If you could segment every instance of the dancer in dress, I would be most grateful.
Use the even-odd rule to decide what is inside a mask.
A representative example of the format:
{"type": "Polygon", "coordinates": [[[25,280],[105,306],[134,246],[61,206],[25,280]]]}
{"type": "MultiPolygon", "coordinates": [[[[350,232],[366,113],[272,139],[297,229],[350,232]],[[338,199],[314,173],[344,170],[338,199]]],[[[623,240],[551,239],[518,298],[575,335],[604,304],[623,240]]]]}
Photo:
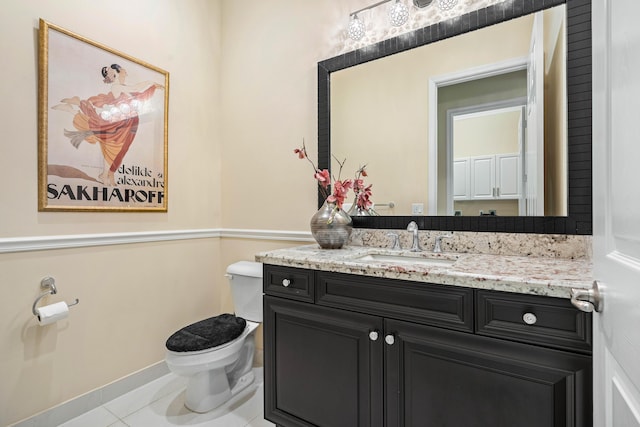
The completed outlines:
{"type": "Polygon", "coordinates": [[[77,148],[83,141],[100,145],[104,160],[103,172],[98,175],[98,180],[108,186],[115,186],[115,173],[134,140],[138,129],[139,121],[138,115],[144,102],[151,98],[157,89],[165,89],[162,85],[148,81],[142,82],[132,85],[126,84],[127,71],[118,64],[113,64],[102,68],[101,72],[104,82],[111,85],[108,94],[99,94],[82,101],[78,96],[63,99],[61,103],[51,108],[74,114],[73,123],[76,130],[72,131],[65,129],[64,134],[69,138],[73,146],[77,148]]]}

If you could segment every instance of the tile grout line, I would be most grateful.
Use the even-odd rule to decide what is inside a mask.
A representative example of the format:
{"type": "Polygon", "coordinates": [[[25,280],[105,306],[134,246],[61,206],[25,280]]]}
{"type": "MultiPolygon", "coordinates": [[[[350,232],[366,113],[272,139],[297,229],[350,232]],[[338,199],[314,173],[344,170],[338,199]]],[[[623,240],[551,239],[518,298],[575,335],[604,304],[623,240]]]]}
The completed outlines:
{"type": "Polygon", "coordinates": [[[116,414],[112,411],[107,408],[106,405],[107,402],[101,406],[104,409],[115,417],[116,417],[118,421],[124,424],[125,426],[130,427],[129,424],[126,423],[123,418],[116,414]]]}

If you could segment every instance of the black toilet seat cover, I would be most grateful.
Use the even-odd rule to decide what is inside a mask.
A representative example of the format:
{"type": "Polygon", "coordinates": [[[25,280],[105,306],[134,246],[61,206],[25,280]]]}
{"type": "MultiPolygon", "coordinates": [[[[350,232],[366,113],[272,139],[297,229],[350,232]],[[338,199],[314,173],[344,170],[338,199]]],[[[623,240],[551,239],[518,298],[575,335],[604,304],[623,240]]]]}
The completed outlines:
{"type": "Polygon", "coordinates": [[[239,337],[246,327],[246,320],[231,314],[223,314],[191,324],[185,327],[171,335],[166,342],[166,348],[171,351],[178,352],[187,352],[204,350],[225,344],[239,337]]]}

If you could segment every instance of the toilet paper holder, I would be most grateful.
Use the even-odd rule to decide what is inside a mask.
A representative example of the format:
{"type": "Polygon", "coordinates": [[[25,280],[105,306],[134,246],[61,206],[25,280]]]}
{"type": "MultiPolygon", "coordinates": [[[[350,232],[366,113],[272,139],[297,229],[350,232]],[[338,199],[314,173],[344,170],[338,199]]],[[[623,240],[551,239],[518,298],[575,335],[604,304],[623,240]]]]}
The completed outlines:
{"type": "MultiPolygon", "coordinates": [[[[40,300],[49,295],[57,294],[57,288],[55,284],[55,279],[52,277],[46,277],[41,280],[40,284],[42,289],[48,289],[48,291],[44,293],[37,297],[33,304],[32,309],[33,314],[37,316],[38,312],[36,311],[37,305],[40,301],[40,300]]],[[[79,299],[76,298],[73,303],[67,303],[67,306],[70,307],[77,305],[79,303],[79,299]]]]}

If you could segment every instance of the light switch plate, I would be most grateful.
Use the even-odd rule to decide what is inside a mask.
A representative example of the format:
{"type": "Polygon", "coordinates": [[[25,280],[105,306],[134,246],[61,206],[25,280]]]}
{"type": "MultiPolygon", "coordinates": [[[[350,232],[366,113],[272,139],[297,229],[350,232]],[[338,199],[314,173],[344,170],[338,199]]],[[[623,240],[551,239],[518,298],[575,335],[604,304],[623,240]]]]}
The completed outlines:
{"type": "Polygon", "coordinates": [[[424,213],[424,204],[420,203],[413,203],[412,206],[412,214],[415,215],[420,215],[424,213]]]}

